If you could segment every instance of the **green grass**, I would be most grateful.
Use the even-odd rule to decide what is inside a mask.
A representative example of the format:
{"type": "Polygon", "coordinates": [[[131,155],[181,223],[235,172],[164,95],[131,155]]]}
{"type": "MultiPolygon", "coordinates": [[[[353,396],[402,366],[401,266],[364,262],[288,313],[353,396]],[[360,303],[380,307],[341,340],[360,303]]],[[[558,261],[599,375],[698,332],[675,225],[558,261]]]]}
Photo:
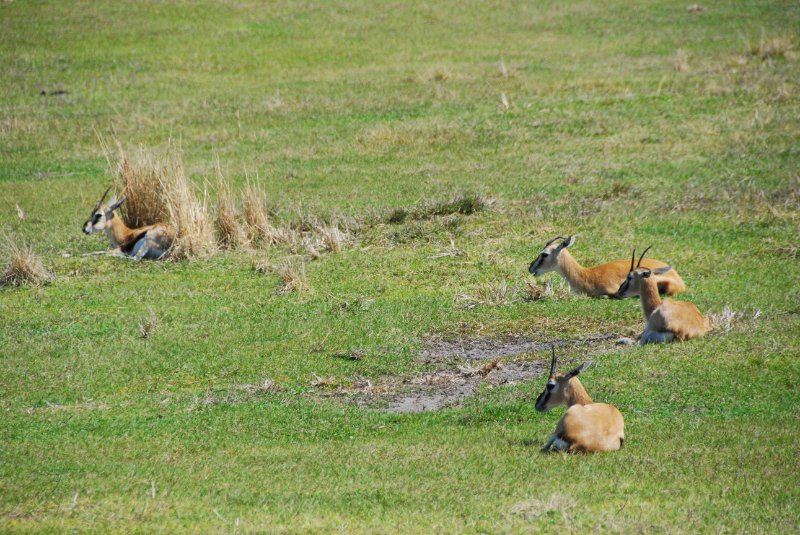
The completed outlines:
{"type": "MultiPolygon", "coordinates": [[[[800,6],[793,2],[712,2],[703,13],[687,13],[687,2],[370,2],[16,2],[0,3],[0,231],[31,244],[58,277],[49,287],[0,290],[0,531],[390,532],[659,531],[797,532],[800,333],[797,248],[800,237],[800,6]],[[705,312],[735,311],[762,314],[700,340],[663,347],[621,348],[597,356],[582,381],[593,398],[618,405],[626,420],[626,448],[614,454],[589,456],[539,455],[562,410],[540,415],[532,407],[543,381],[483,390],[457,407],[430,413],[395,416],[331,399],[310,384],[319,376],[345,386],[362,378],[407,377],[430,367],[417,357],[427,335],[569,337],[608,331],[629,335],[643,326],[638,302],[565,297],[465,308],[456,297],[506,280],[514,289],[524,283],[528,266],[547,238],[577,232],[573,255],[586,265],[627,256],[631,248],[654,244],[652,255],[675,265],[690,287],[684,296],[705,312]],[[354,245],[306,264],[310,292],[281,295],[277,276],[257,274],[246,251],[221,254],[207,261],[133,263],[114,258],[72,256],[106,246],[79,228],[111,179],[99,138],[117,138],[127,147],[163,147],[171,136],[179,141],[187,168],[198,184],[213,178],[216,158],[236,187],[258,172],[278,221],[285,224],[304,214],[382,222],[361,226],[354,245]],[[788,52],[763,59],[751,52],[761,39],[789,42],[788,52]],[[474,198],[448,207],[462,193],[480,194],[494,202],[473,214],[474,198]],[[159,324],[146,340],[136,328],[152,307],[159,324]],[[236,387],[274,380],[275,391],[252,393],[236,387]],[[351,362],[333,354],[361,350],[364,358],[351,362]],[[674,67],[678,49],[686,53],[686,71],[674,67]],[[452,242],[461,256],[442,256],[452,242]],[[62,88],[67,95],[40,96],[62,88]]],[[[255,253],[277,264],[290,254],[280,248],[255,253]]],[[[561,355],[565,365],[584,357],[576,348],[561,355]]]]}

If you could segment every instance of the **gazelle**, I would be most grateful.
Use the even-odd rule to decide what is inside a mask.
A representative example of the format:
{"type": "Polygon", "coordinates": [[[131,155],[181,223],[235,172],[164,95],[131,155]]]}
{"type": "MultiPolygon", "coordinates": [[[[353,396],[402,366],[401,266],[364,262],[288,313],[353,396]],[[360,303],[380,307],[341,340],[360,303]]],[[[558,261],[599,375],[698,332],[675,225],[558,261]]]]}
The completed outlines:
{"type": "Polygon", "coordinates": [[[114,211],[126,201],[125,195],[118,202],[114,195],[107,205],[102,204],[111,188],[110,186],[93,208],[90,218],[84,223],[83,232],[88,235],[104,230],[111,242],[112,248],[118,247],[121,251],[137,260],[144,258],[155,259],[163,257],[173,245],[174,233],[170,227],[162,223],[153,224],[131,229],[124,223],[120,217],[115,216],[114,211]]]}
{"type": "Polygon", "coordinates": [[[624,423],[622,415],[616,407],[603,403],[594,403],[577,377],[591,363],[585,363],[567,373],[556,373],[557,359],[554,346],[549,376],[545,389],[538,397],[535,405],[536,411],[545,412],[559,405],[566,405],[568,409],[558,423],[555,431],[541,451],[546,452],[554,448],[559,451],[576,452],[590,452],[613,451],[620,449],[624,442],[624,423]]]}
{"type": "Polygon", "coordinates": [[[629,272],[627,277],[618,289],[618,297],[623,298],[636,295],[640,297],[641,306],[647,323],[645,329],[640,338],[640,344],[653,343],[666,343],[677,339],[682,341],[703,336],[709,331],[710,327],[708,320],[702,315],[695,305],[689,302],[660,298],[656,284],[656,277],[659,273],[672,269],[668,266],[652,269],[642,266],[642,259],[650,247],[641,254],[638,263],[634,267],[635,255],[635,248],[632,255],[629,272]]]}
{"type": "MultiPolygon", "coordinates": [[[[628,269],[626,260],[620,260],[588,268],[581,266],[572,256],[567,249],[575,242],[575,235],[566,238],[558,236],[547,242],[544,248],[536,259],[530,265],[529,272],[537,277],[551,271],[556,271],[566,278],[572,291],[595,297],[607,296],[613,298],[618,297],[618,287],[625,279],[628,269]]],[[[685,291],[686,287],[682,279],[674,269],[671,268],[655,277],[659,292],[672,295],[685,291]]],[[[667,266],[664,262],[647,259],[644,267],[655,269],[667,266]]]]}

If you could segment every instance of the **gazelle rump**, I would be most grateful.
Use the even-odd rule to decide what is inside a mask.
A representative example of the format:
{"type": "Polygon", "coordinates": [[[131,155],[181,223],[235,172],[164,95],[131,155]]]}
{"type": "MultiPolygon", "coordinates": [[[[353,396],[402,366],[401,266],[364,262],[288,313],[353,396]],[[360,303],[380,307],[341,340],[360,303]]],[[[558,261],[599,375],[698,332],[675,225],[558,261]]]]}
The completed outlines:
{"type": "Polygon", "coordinates": [[[634,266],[635,254],[635,248],[631,259],[630,270],[625,280],[618,289],[618,296],[622,298],[638,295],[646,322],[646,327],[640,338],[640,344],[653,343],[666,343],[677,339],[682,341],[700,337],[706,334],[710,328],[709,322],[692,302],[674,300],[669,298],[662,300],[659,295],[655,280],[655,276],[661,271],[669,269],[669,266],[664,267],[653,270],[641,266],[642,258],[649,248],[640,256],[638,265],[634,266]]]}
{"type": "MultiPolygon", "coordinates": [[[[566,278],[573,292],[586,294],[593,297],[618,297],[619,285],[624,281],[628,270],[628,260],[620,260],[588,268],[581,266],[567,250],[575,241],[575,236],[564,237],[558,236],[548,242],[535,260],[530,265],[529,272],[537,277],[551,271],[556,271],[566,278]]],[[[672,295],[685,291],[686,287],[682,279],[673,268],[658,275],[656,279],[659,292],[672,295]]],[[[667,266],[666,263],[656,260],[646,259],[644,266],[650,269],[655,269],[667,266]]]]}
{"type": "Polygon", "coordinates": [[[555,431],[541,451],[547,452],[554,448],[559,451],[576,452],[593,452],[614,451],[620,449],[624,442],[624,421],[621,413],[616,407],[603,403],[594,403],[577,377],[591,363],[585,363],[567,373],[556,373],[557,358],[554,347],[549,377],[545,389],[537,399],[535,407],[537,411],[544,412],[563,404],[569,408],[558,423],[555,431]]]}
{"type": "Polygon", "coordinates": [[[156,259],[162,258],[172,246],[174,238],[174,232],[168,225],[161,223],[134,228],[129,228],[120,217],[115,216],[114,211],[122,205],[126,199],[125,195],[118,202],[114,195],[107,205],[102,204],[111,188],[110,186],[95,205],[89,219],[83,224],[83,232],[88,235],[101,231],[105,232],[111,242],[112,248],[118,248],[124,253],[138,260],[143,258],[156,259]]]}

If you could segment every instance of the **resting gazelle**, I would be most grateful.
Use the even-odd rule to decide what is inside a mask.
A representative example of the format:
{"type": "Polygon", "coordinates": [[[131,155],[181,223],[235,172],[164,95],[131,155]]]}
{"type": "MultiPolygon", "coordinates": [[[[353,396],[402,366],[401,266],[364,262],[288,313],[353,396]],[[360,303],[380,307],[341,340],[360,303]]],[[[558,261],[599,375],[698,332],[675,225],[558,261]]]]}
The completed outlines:
{"type": "Polygon", "coordinates": [[[125,195],[118,202],[114,195],[107,205],[102,204],[111,188],[110,186],[101,198],[95,205],[89,219],[84,223],[83,232],[88,235],[104,230],[111,242],[112,248],[119,248],[121,252],[138,260],[143,258],[158,259],[164,256],[172,247],[174,236],[172,229],[166,224],[158,223],[131,229],[124,223],[120,217],[115,216],[114,211],[122,205],[126,199],[125,195]]]}
{"type": "Polygon", "coordinates": [[[622,298],[639,295],[642,309],[647,324],[640,338],[640,344],[653,343],[666,343],[677,339],[682,341],[700,337],[706,334],[710,328],[708,320],[704,317],[693,303],[660,298],[655,280],[659,273],[672,268],[668,266],[652,270],[642,266],[642,258],[651,247],[647,247],[640,257],[638,263],[634,267],[635,255],[635,248],[632,255],[629,272],[626,279],[620,286],[618,290],[618,297],[622,298]]]}
{"type": "Polygon", "coordinates": [[[624,442],[624,423],[622,415],[616,407],[603,403],[594,403],[577,377],[591,363],[585,363],[567,373],[556,373],[557,359],[554,346],[549,376],[545,389],[539,396],[535,405],[536,411],[545,412],[559,405],[565,405],[569,408],[558,423],[555,431],[541,451],[546,452],[554,448],[559,451],[576,452],[592,452],[615,451],[621,448],[624,442]]]}
{"type": "MultiPolygon", "coordinates": [[[[592,297],[618,297],[618,290],[629,270],[627,260],[620,260],[587,268],[580,265],[572,256],[567,249],[575,242],[575,236],[564,237],[558,236],[548,242],[535,260],[530,265],[529,272],[537,277],[551,271],[556,271],[565,277],[574,292],[586,294],[592,297]]],[[[686,287],[683,281],[676,271],[671,268],[661,273],[655,278],[659,292],[672,295],[685,291],[686,287]]],[[[647,259],[644,266],[653,270],[667,266],[664,262],[647,259]]]]}

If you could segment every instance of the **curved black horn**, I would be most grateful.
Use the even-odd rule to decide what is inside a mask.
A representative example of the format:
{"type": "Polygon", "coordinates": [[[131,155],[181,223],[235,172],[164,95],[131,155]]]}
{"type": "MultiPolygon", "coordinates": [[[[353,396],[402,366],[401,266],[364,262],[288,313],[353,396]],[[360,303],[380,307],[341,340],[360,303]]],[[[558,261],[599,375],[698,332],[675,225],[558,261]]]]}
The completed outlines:
{"type": "Polygon", "coordinates": [[[555,351],[555,345],[554,343],[551,347],[552,353],[552,357],[550,371],[550,376],[552,376],[555,374],[557,363],[557,357],[555,351]]]}
{"type": "Polygon", "coordinates": [[[645,250],[641,255],[637,264],[637,269],[641,264],[642,260],[647,252],[648,251],[649,251],[652,246],[648,246],[645,250]]]}
{"type": "Polygon", "coordinates": [[[101,198],[97,202],[95,206],[95,210],[100,207],[102,203],[105,199],[108,193],[113,186],[114,185],[110,186],[109,186],[101,198]]]}
{"type": "Polygon", "coordinates": [[[634,270],[635,254],[635,249],[634,247],[632,254],[630,271],[632,272],[634,270]]]}
{"type": "Polygon", "coordinates": [[[566,239],[564,237],[559,235],[547,242],[545,246],[546,247],[550,245],[556,241],[560,239],[562,240],[566,239]]]}

